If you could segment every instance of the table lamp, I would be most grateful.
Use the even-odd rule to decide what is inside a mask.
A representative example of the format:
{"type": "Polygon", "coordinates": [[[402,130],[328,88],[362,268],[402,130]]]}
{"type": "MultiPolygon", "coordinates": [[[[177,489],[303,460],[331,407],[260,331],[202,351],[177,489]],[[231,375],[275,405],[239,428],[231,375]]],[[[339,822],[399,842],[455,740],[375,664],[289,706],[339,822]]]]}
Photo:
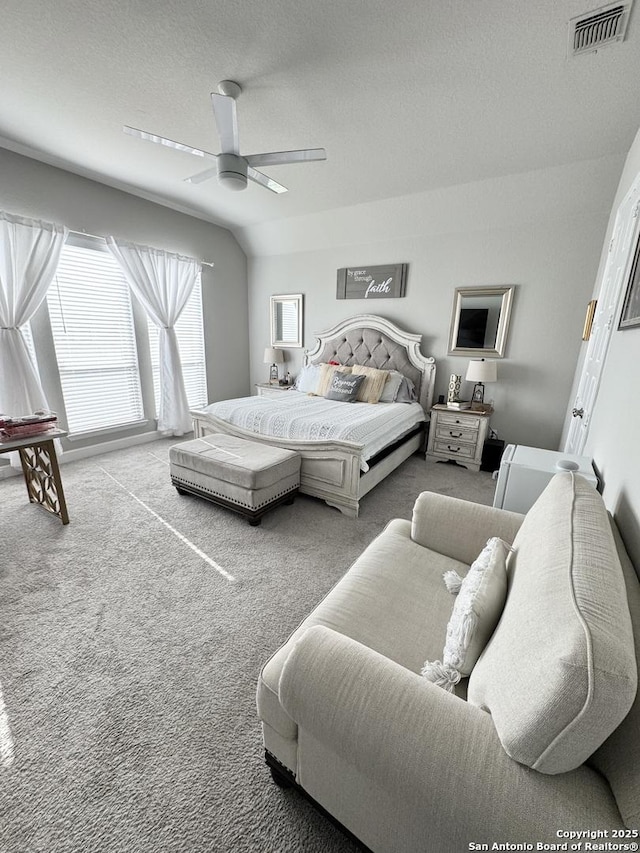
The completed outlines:
{"type": "Polygon", "coordinates": [[[284,362],[284,359],[282,350],[270,347],[271,348],[265,348],[263,362],[270,365],[269,384],[277,384],[279,380],[278,364],[284,362]]]}
{"type": "Polygon", "coordinates": [[[469,363],[465,379],[475,383],[472,398],[472,408],[480,409],[484,409],[484,384],[488,382],[493,382],[497,381],[497,365],[494,360],[476,359],[472,359],[469,363]]]}

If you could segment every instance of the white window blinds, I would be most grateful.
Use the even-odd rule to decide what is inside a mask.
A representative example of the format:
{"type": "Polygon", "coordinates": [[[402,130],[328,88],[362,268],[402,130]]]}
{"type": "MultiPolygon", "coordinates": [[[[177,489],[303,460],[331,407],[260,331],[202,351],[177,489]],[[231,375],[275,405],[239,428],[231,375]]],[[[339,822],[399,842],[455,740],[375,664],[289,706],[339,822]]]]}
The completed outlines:
{"type": "Polygon", "coordinates": [[[144,418],[134,327],[129,288],[114,258],[104,249],[65,244],[55,279],[46,294],[70,435],[141,422],[144,418]]]}
{"type": "MultiPolygon", "coordinates": [[[[207,404],[207,394],[201,290],[201,278],[199,274],[192,292],[175,326],[179,349],[188,403],[191,408],[199,408],[207,404]]],[[[156,416],[159,403],[159,331],[157,326],[149,319],[148,327],[156,406],[156,416]]]]}
{"type": "Polygon", "coordinates": [[[277,330],[278,340],[283,341],[294,341],[299,337],[298,324],[298,305],[296,302],[283,300],[278,306],[277,325],[277,330]]]}

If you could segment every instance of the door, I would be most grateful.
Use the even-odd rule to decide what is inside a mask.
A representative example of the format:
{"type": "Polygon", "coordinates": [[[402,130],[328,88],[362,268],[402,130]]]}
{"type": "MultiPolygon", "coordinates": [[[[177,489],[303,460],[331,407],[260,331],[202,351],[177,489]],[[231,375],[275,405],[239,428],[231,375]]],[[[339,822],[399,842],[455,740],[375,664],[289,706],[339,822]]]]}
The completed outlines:
{"type": "Polygon", "coordinates": [[[608,254],[602,276],[600,289],[590,337],[572,410],[572,418],[563,452],[582,455],[585,447],[592,415],[597,397],[601,374],[605,364],[610,338],[622,296],[623,286],[627,278],[640,223],[640,175],[638,175],[632,187],[618,209],[608,254]]]}

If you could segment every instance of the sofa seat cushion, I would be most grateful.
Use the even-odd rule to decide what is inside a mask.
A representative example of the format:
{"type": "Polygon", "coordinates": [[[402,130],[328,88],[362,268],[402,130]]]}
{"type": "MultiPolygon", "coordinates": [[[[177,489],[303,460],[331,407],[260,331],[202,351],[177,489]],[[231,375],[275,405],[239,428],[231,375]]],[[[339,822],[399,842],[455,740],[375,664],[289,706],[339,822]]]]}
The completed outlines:
{"type": "MultiPolygon", "coordinates": [[[[345,575],[267,663],[261,672],[257,695],[259,717],[284,737],[295,738],[297,726],[279,705],[278,688],[282,668],[297,638],[310,626],[323,625],[351,638],[418,674],[425,659],[440,656],[454,599],[448,591],[442,577],[445,571],[454,570],[466,575],[468,566],[425,548],[411,541],[411,522],[396,519],[368,546],[345,575]]],[[[459,689],[465,691],[466,683],[459,689]]]]}
{"type": "Polygon", "coordinates": [[[637,673],[633,636],[623,575],[602,498],[585,479],[570,472],[556,475],[528,513],[514,541],[509,564],[509,589],[501,620],[469,678],[468,701],[489,711],[505,751],[515,760],[546,774],[562,773],[578,767],[605,741],[629,712],[637,690],[637,673]]]}

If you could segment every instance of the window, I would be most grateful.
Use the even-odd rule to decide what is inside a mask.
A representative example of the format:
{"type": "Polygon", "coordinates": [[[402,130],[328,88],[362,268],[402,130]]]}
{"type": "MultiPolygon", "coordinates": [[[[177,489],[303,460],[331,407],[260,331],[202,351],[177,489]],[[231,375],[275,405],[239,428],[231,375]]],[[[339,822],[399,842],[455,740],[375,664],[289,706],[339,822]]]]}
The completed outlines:
{"type": "Polygon", "coordinates": [[[71,435],[143,422],[144,416],[134,326],[129,288],[115,259],[96,241],[95,248],[67,243],[64,247],[56,275],[48,291],[47,300],[69,430],[71,435]]]}
{"type": "MultiPolygon", "coordinates": [[[[207,394],[205,360],[201,286],[201,279],[199,274],[192,292],[182,313],[175,326],[181,360],[186,392],[188,403],[191,408],[199,408],[207,404],[207,394]]],[[[149,319],[148,327],[156,406],[156,415],[160,400],[159,379],[159,328],[149,319]]]]}

